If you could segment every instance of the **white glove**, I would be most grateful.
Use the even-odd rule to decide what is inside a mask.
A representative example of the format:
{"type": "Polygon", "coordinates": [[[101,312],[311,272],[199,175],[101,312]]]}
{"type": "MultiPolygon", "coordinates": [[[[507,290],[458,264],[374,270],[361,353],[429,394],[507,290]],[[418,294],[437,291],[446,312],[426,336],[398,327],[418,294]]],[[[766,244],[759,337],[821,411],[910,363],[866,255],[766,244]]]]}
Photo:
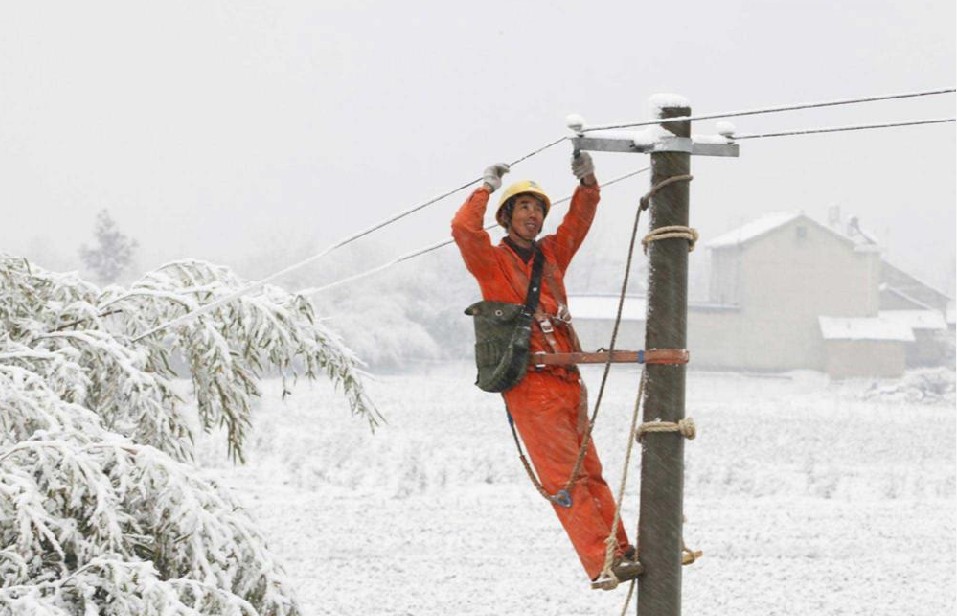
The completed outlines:
{"type": "Polygon", "coordinates": [[[502,186],[502,176],[510,170],[509,164],[499,163],[486,168],[483,173],[483,181],[488,188],[489,192],[493,192],[502,186]]]}
{"type": "Polygon", "coordinates": [[[591,156],[586,152],[580,152],[578,156],[572,158],[571,167],[572,171],[576,178],[581,179],[589,175],[594,173],[594,165],[591,156]]]}

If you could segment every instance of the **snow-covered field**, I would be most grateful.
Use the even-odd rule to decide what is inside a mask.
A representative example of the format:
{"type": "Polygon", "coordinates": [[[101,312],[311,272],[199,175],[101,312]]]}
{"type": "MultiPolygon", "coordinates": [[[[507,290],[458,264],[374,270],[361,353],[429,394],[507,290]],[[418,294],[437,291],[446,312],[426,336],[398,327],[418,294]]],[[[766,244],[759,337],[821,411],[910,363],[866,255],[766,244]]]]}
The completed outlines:
{"type": "MultiPolygon", "coordinates": [[[[627,587],[608,592],[591,590],[569,543],[550,508],[532,488],[517,458],[500,399],[475,389],[469,364],[422,368],[414,374],[379,375],[367,385],[388,422],[373,435],[328,385],[301,385],[283,402],[279,382],[269,382],[255,418],[245,466],[226,463],[223,440],[205,439],[199,448],[204,474],[233,489],[258,521],[298,590],[304,613],[338,615],[621,614],[627,587]]],[[[773,614],[946,615],[955,613],[955,410],[953,393],[937,401],[915,400],[914,392],[887,382],[876,392],[867,381],[832,383],[817,373],[794,373],[777,377],[689,372],[687,414],[697,422],[698,438],[686,445],[685,541],[705,556],[683,571],[683,614],[765,616],[773,614]]],[[[609,484],[618,486],[637,381],[634,368],[613,370],[595,431],[609,484]]],[[[633,539],[636,522],[638,467],[634,460],[625,501],[625,522],[633,539]]],[[[593,400],[601,377],[599,367],[585,371],[593,400]]]]}

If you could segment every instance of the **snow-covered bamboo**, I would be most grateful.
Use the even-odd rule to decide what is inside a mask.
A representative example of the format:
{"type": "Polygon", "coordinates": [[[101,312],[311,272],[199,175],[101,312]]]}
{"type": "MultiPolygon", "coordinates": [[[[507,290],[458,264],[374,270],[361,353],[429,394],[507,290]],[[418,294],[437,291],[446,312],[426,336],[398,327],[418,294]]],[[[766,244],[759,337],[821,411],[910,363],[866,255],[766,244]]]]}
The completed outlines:
{"type": "Polygon", "coordinates": [[[102,290],[73,276],[45,272],[20,259],[1,258],[0,263],[0,547],[0,613],[75,614],[298,614],[295,597],[252,520],[228,493],[201,479],[191,464],[194,429],[225,426],[229,455],[241,459],[253,399],[259,395],[259,379],[268,371],[289,378],[326,376],[342,387],[355,413],[365,415],[374,426],[378,417],[361,384],[358,360],[318,321],[309,302],[274,287],[193,320],[163,337],[133,341],[131,335],[145,324],[165,320],[231,292],[243,284],[226,269],[196,260],[166,265],[126,290],[114,286],[102,290]],[[174,381],[182,375],[192,379],[196,404],[191,406],[175,392],[174,381]]]}

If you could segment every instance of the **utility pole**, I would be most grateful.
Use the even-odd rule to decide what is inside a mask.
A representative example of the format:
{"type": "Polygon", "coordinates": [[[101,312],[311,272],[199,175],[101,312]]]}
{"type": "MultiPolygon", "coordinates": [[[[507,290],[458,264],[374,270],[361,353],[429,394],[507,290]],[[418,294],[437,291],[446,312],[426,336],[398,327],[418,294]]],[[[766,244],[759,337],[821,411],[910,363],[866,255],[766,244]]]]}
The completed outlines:
{"type": "MultiPolygon", "coordinates": [[[[649,262],[648,308],[645,349],[683,350],[687,348],[687,313],[689,242],[694,235],[689,228],[690,161],[693,155],[738,157],[739,147],[730,131],[696,141],[691,136],[691,121],[660,121],[661,135],[650,144],[646,138],[592,135],[576,115],[577,121],[567,125],[578,134],[571,142],[579,150],[650,154],[652,172],[650,197],[649,262]],[[655,237],[656,231],[669,237],[655,237]]],[[[685,419],[685,363],[658,364],[647,362],[643,406],[643,424],[639,432],[643,446],[638,533],[638,557],[645,571],[638,579],[637,616],[680,616],[683,551],[682,529],[683,519],[684,439],[693,437],[681,425],[685,419]]],[[[659,119],[691,117],[690,105],[673,98],[671,104],[659,105],[659,119]]]]}
{"type": "MultiPolygon", "coordinates": [[[[638,616],[678,616],[681,612],[682,540],[684,455],[684,438],[677,432],[663,432],[648,435],[643,441],[639,523],[639,557],[645,572],[638,580],[637,612],[638,616]]],[[[671,238],[649,244],[649,274],[646,349],[687,349],[688,239],[671,238]]],[[[677,422],[685,417],[685,364],[671,365],[648,365],[642,422],[677,422]]],[[[649,231],[672,226],[689,227],[689,181],[676,181],[653,193],[650,200],[649,231]]],[[[673,177],[690,174],[691,152],[651,152],[652,187],[673,177]]],[[[661,123],[664,128],[680,138],[691,138],[691,121],[661,123]]],[[[690,107],[661,107],[659,118],[687,117],[691,115],[690,107]]]]}

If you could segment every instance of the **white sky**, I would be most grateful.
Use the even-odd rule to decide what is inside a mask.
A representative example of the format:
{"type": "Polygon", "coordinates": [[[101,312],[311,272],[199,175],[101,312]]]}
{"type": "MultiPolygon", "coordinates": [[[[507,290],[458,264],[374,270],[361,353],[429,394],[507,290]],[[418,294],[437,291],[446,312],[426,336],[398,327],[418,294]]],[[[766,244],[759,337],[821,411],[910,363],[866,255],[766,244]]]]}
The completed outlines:
{"type": "MultiPolygon", "coordinates": [[[[162,2],[9,2],[0,13],[0,251],[74,261],[80,244],[91,240],[95,212],[107,207],[123,231],[139,240],[143,270],[178,257],[201,257],[235,265],[266,249],[273,255],[308,242],[323,247],[447,189],[477,178],[488,163],[516,158],[566,133],[564,117],[574,111],[593,124],[648,119],[648,98],[662,92],[686,96],[698,114],[955,86],[955,3],[951,0],[781,0],[669,3],[551,1],[462,3],[365,0],[259,2],[166,0],[162,2]]],[[[769,211],[802,209],[823,222],[831,205],[856,216],[887,245],[889,258],[940,287],[953,277],[955,242],[955,128],[946,124],[827,135],[743,141],[741,159],[694,159],[691,220],[706,240],[769,211]]],[[[955,95],[735,119],[739,133],[954,116],[955,95]]],[[[460,193],[375,235],[398,254],[446,238],[451,215],[465,196],[460,193]]],[[[536,178],[558,198],[573,188],[565,143],[517,167],[509,179],[536,178]]],[[[647,187],[647,177],[607,189],[597,225],[612,229],[631,217],[637,198],[647,187]]],[[[596,154],[600,180],[646,165],[645,155],[596,154]]],[[[715,133],[712,120],[695,125],[696,133],[715,133]]]]}

